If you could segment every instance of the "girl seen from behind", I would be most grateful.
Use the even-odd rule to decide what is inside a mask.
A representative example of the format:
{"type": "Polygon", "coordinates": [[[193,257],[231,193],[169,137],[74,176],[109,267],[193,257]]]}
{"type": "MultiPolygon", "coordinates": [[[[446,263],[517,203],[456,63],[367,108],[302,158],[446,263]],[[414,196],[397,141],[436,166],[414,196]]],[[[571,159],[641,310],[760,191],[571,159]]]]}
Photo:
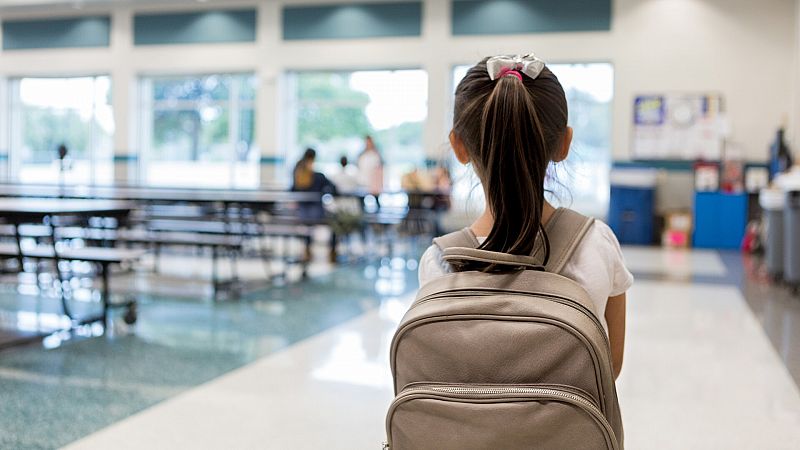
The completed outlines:
{"type": "MultiPolygon", "coordinates": [[[[564,91],[556,76],[539,60],[531,56],[523,58],[517,57],[513,66],[504,62],[503,57],[487,58],[471,68],[456,89],[453,128],[449,136],[456,157],[463,164],[471,165],[482,184],[487,204],[484,213],[469,227],[480,243],[480,249],[517,255],[532,255],[538,242],[547,242],[544,228],[556,210],[545,198],[547,171],[550,164],[564,161],[569,153],[573,131],[567,124],[568,110],[564,91]]],[[[604,327],[610,340],[614,374],[618,377],[622,366],[624,345],[626,293],[634,279],[625,266],[618,241],[606,223],[596,221],[581,242],[561,273],[581,285],[591,297],[595,313],[604,327]]],[[[441,250],[433,244],[421,258],[419,270],[420,286],[455,269],[443,259],[441,250]]],[[[462,269],[490,271],[494,268],[488,263],[474,262],[462,269]]]]}

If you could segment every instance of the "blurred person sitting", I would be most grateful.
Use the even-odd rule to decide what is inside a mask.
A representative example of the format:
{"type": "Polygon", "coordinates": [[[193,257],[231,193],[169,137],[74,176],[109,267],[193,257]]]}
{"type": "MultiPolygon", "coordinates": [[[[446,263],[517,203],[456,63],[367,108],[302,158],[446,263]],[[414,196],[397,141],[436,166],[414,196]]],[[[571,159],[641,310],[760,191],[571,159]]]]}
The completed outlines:
{"type": "MultiPolygon", "coordinates": [[[[295,166],[293,173],[293,184],[291,190],[297,192],[315,192],[320,194],[318,198],[313,201],[305,201],[298,204],[297,211],[298,219],[307,224],[320,224],[327,217],[322,198],[326,194],[337,195],[336,186],[323,174],[314,170],[314,165],[316,157],[316,151],[311,148],[307,148],[303,156],[295,166]]],[[[330,259],[334,263],[336,259],[336,251],[335,247],[336,237],[335,232],[331,232],[330,259]]],[[[305,257],[308,262],[312,259],[311,248],[312,240],[310,236],[306,238],[305,257]]]]}
{"type": "Polygon", "coordinates": [[[429,173],[420,170],[416,166],[412,171],[405,173],[401,178],[401,188],[407,192],[432,192],[434,189],[434,180],[431,178],[429,173]]]}
{"type": "Polygon", "coordinates": [[[297,192],[317,192],[321,194],[318,201],[310,202],[302,202],[298,207],[298,215],[301,220],[310,221],[319,221],[325,216],[325,212],[322,201],[322,195],[327,194],[336,194],[337,190],[335,185],[323,174],[314,170],[314,165],[316,157],[316,151],[309,147],[295,166],[293,173],[293,183],[291,190],[297,192]]]}
{"type": "MultiPolygon", "coordinates": [[[[434,189],[436,193],[434,208],[437,211],[446,211],[450,209],[451,205],[452,179],[450,172],[446,166],[441,165],[436,167],[433,174],[434,185],[434,189]]],[[[437,223],[437,229],[439,228],[437,223]]]]}
{"type": "Polygon", "coordinates": [[[423,234],[429,231],[436,235],[441,234],[442,230],[440,223],[440,212],[448,210],[450,206],[451,179],[446,168],[440,165],[431,171],[422,171],[417,168],[403,175],[401,182],[401,186],[408,196],[409,217],[404,222],[409,231],[419,234],[423,234]]]}
{"type": "Polygon", "coordinates": [[[433,179],[434,187],[435,191],[441,194],[450,194],[452,187],[452,178],[448,169],[444,166],[440,166],[435,167],[433,174],[433,179]]]}

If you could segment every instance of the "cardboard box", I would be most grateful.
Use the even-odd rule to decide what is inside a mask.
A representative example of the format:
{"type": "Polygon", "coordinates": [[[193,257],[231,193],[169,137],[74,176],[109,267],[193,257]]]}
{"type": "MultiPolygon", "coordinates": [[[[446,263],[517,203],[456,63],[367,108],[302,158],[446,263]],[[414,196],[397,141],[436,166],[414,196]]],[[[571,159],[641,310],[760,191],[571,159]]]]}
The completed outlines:
{"type": "Polygon", "coordinates": [[[667,214],[665,220],[665,227],[662,236],[662,245],[669,248],[687,248],[691,245],[692,227],[693,222],[691,213],[687,211],[676,211],[667,214]]]}

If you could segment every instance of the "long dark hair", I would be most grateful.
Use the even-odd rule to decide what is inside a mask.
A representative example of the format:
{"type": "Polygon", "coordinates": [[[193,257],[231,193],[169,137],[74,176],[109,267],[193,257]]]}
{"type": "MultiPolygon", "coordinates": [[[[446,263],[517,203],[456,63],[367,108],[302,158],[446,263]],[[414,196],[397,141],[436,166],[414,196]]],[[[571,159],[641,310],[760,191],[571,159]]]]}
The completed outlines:
{"type": "MultiPolygon", "coordinates": [[[[522,255],[532,255],[538,237],[542,236],[548,254],[549,245],[541,223],[545,189],[544,184],[548,166],[560,148],[567,129],[568,110],[564,90],[555,75],[546,66],[535,80],[522,73],[522,80],[510,74],[492,81],[487,71],[486,58],[471,68],[456,89],[453,132],[463,143],[474,168],[484,187],[488,206],[494,217],[493,228],[480,249],[522,255]]],[[[478,263],[470,265],[470,269],[493,270],[493,266],[478,263]]]]}
{"type": "Polygon", "coordinates": [[[312,168],[312,164],[316,157],[316,151],[312,148],[307,148],[302,157],[296,164],[293,173],[293,190],[298,189],[306,189],[312,185],[314,173],[312,168]]]}

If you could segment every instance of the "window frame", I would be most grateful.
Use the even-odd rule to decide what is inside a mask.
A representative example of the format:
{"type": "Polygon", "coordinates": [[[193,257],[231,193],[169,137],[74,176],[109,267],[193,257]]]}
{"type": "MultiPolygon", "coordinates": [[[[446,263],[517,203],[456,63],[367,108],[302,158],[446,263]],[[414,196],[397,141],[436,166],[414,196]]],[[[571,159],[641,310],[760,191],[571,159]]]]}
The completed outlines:
{"type": "MultiPolygon", "coordinates": [[[[228,111],[228,126],[226,144],[230,149],[224,162],[227,166],[227,180],[222,189],[252,189],[260,187],[260,153],[257,142],[258,128],[258,74],[256,70],[238,71],[158,72],[139,73],[136,78],[137,91],[136,136],[138,151],[136,181],[137,185],[158,188],[184,188],[188,186],[156,183],[149,183],[148,178],[148,164],[155,160],[150,157],[153,149],[153,116],[156,111],[176,111],[195,110],[202,106],[213,106],[228,111]],[[241,85],[238,81],[231,84],[227,100],[214,99],[210,101],[199,102],[195,100],[158,100],[154,98],[153,85],[156,80],[181,80],[206,78],[211,76],[230,77],[232,81],[240,77],[244,82],[252,82],[256,85],[252,99],[242,99],[241,94],[241,85]],[[252,151],[256,152],[258,157],[255,162],[257,172],[255,184],[251,186],[241,186],[236,183],[238,165],[242,163],[237,159],[236,148],[240,135],[243,110],[253,110],[253,122],[252,151]]],[[[191,187],[202,188],[221,188],[217,186],[203,185],[198,182],[191,187]]],[[[190,164],[196,161],[176,160],[190,164]]]]}
{"type": "MultiPolygon", "coordinates": [[[[4,100],[6,107],[7,117],[4,123],[6,130],[4,138],[8,145],[8,149],[6,165],[6,179],[14,183],[29,185],[85,185],[94,186],[98,185],[98,166],[104,164],[98,161],[100,151],[97,147],[96,133],[97,129],[96,119],[98,104],[92,95],[92,118],[89,123],[87,156],[85,160],[89,162],[89,179],[85,181],[70,182],[59,176],[55,181],[43,181],[25,182],[20,179],[19,175],[25,163],[23,156],[20,152],[22,150],[23,132],[22,109],[25,105],[22,101],[20,89],[23,79],[49,80],[92,79],[93,85],[99,78],[107,78],[109,82],[109,106],[116,119],[113,95],[114,91],[114,81],[111,73],[91,72],[88,73],[48,74],[22,74],[4,77],[0,80],[4,86],[4,91],[0,93],[0,99],[4,100]]],[[[112,185],[115,179],[114,166],[115,147],[114,142],[117,124],[115,123],[111,135],[110,159],[104,163],[109,164],[111,170],[110,179],[112,185]]]]}
{"type": "MultiPolygon", "coordinates": [[[[362,66],[327,68],[290,68],[284,71],[281,78],[280,93],[280,110],[286,112],[277,123],[280,143],[279,148],[284,149],[281,155],[282,165],[274,177],[277,182],[291,182],[291,172],[301,153],[297,135],[297,126],[290,123],[297,120],[300,108],[303,103],[297,96],[298,88],[298,75],[305,74],[329,74],[350,75],[360,72],[384,72],[417,71],[424,73],[427,79],[425,104],[426,116],[422,121],[423,125],[423,131],[420,137],[421,144],[422,168],[428,156],[425,152],[424,127],[430,116],[430,77],[429,72],[424,65],[377,66],[362,66]],[[296,152],[294,147],[298,147],[296,152]]],[[[331,102],[330,105],[346,107],[355,106],[347,102],[331,102]]],[[[388,189],[385,176],[385,189],[388,189]]]]}

